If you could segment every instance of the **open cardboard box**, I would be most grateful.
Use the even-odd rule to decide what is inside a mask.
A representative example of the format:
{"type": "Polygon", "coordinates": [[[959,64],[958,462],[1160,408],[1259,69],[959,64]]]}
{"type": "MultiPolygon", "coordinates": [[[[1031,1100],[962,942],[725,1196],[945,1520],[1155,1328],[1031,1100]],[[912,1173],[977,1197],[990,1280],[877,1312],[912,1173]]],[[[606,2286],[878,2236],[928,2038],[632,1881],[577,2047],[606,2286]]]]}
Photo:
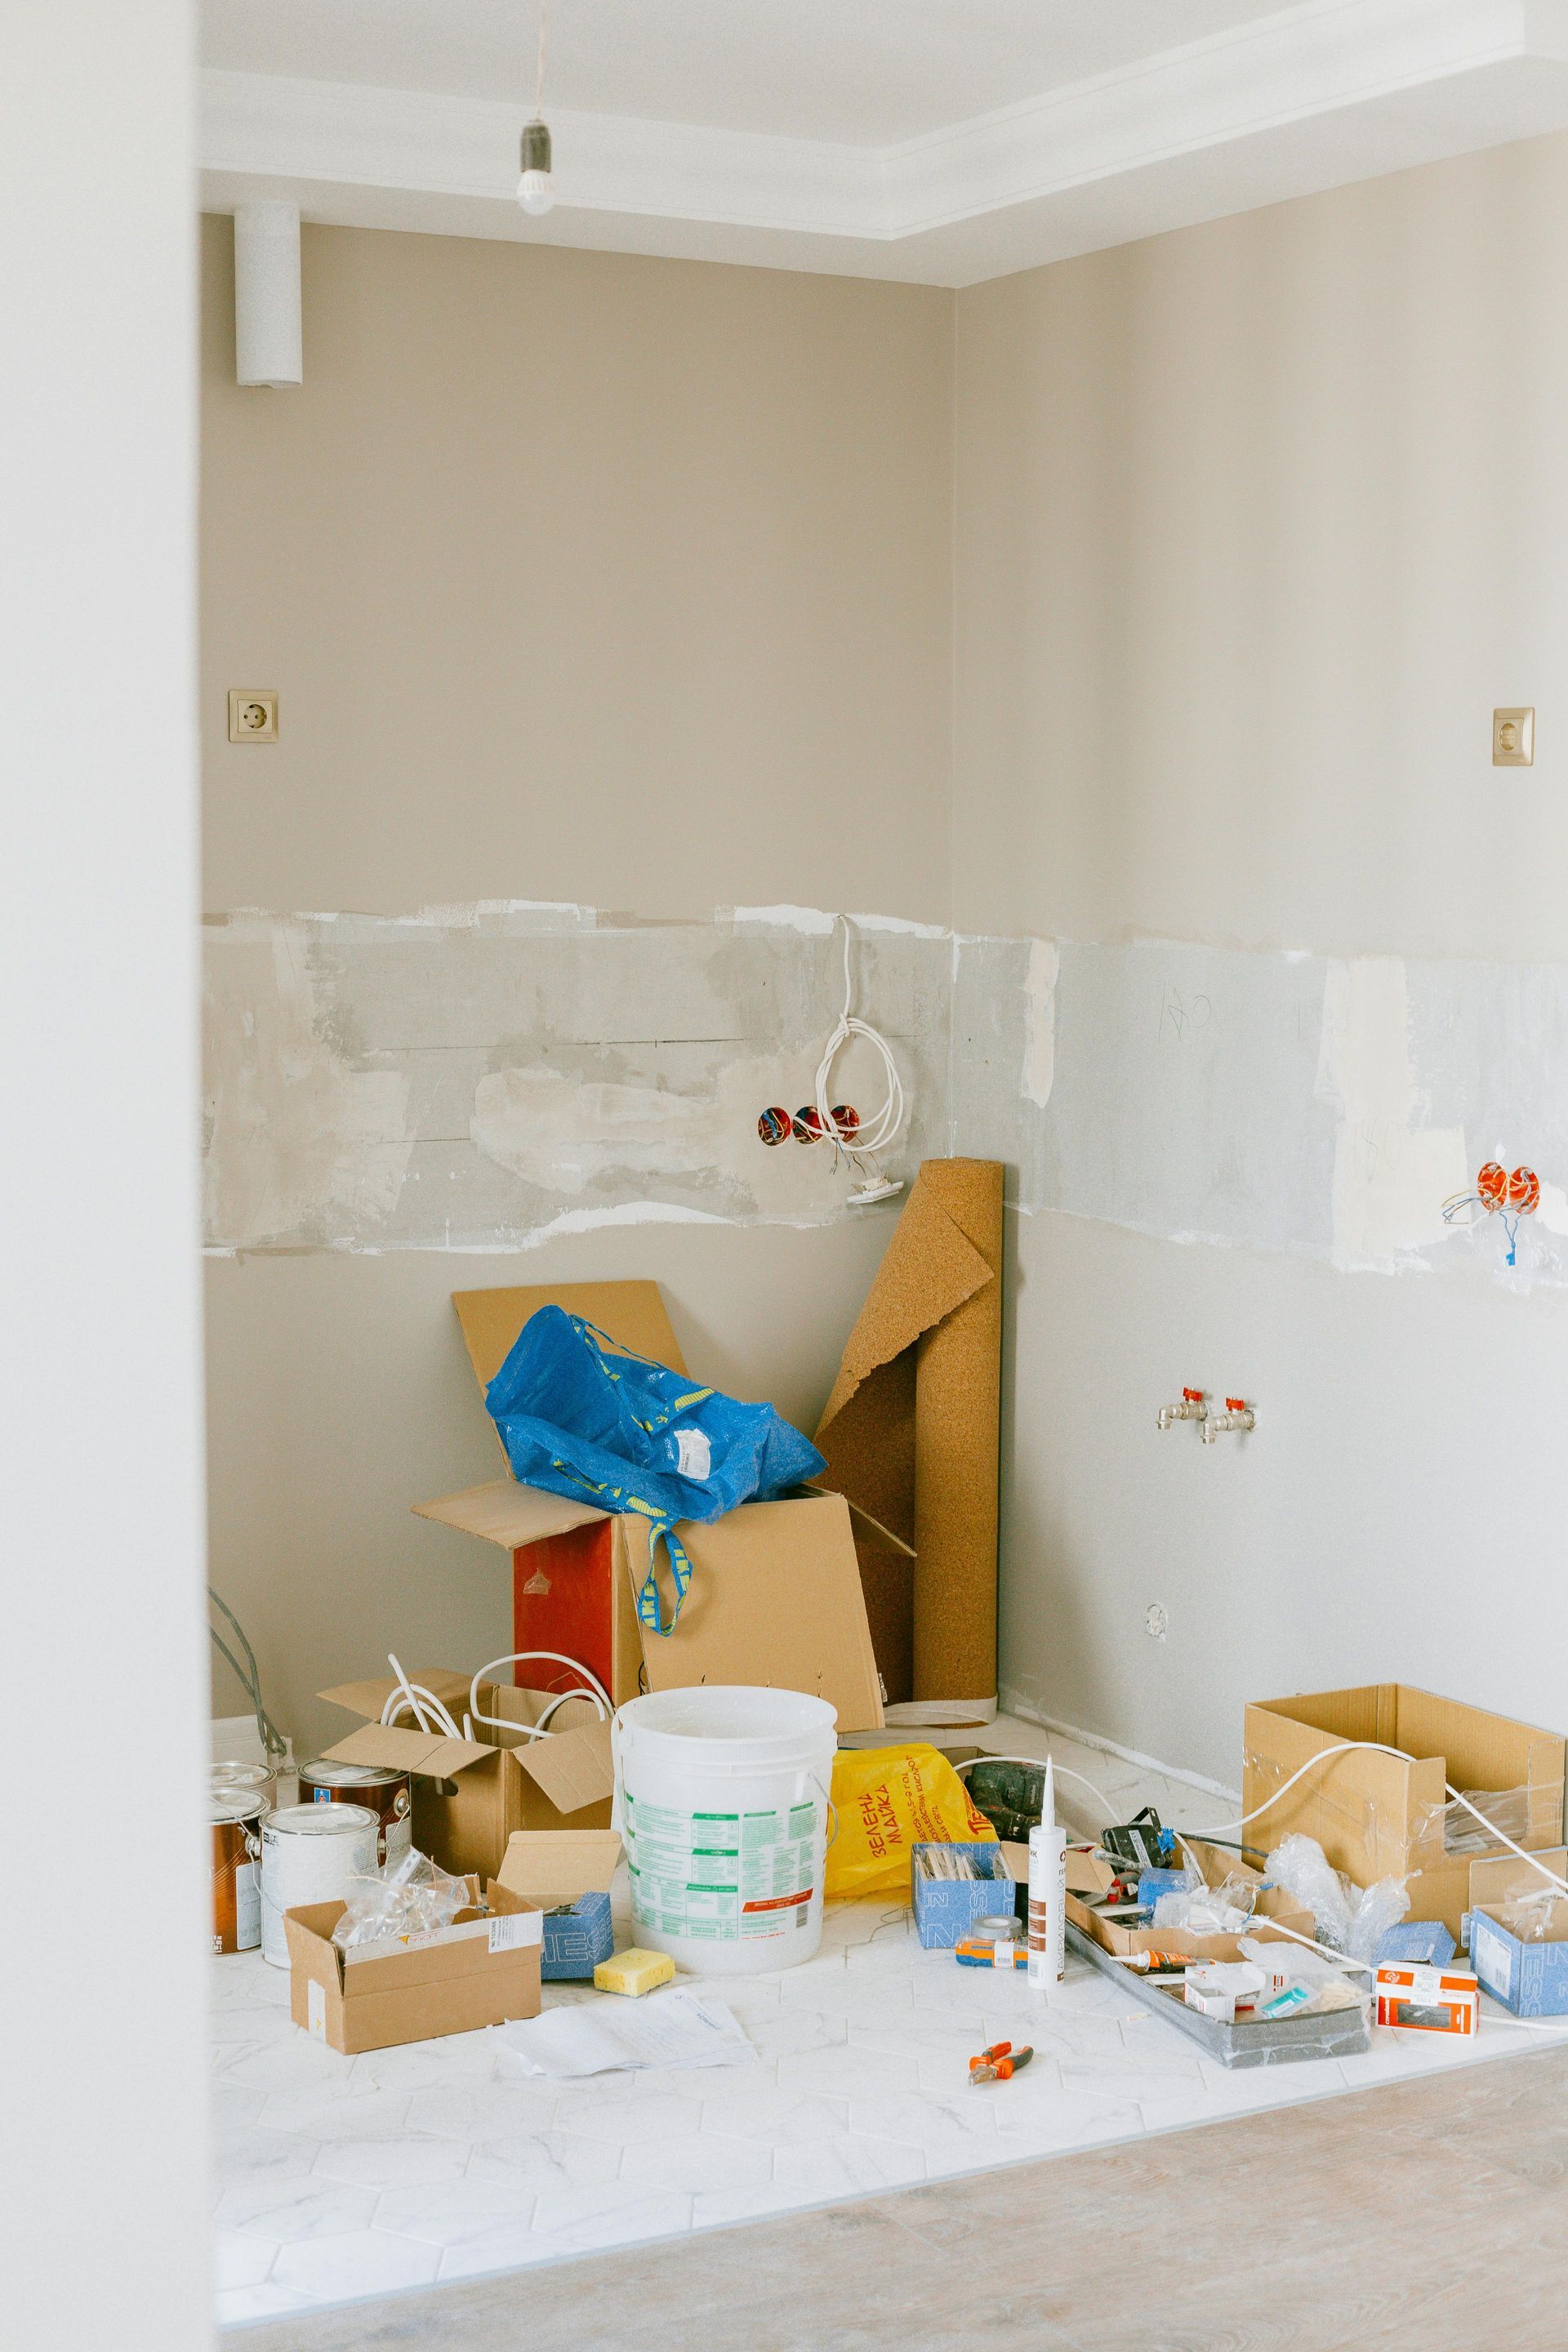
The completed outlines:
{"type": "MultiPolygon", "coordinates": [[[[1065,1912],[1071,1923],[1107,1951],[1121,1958],[1147,1949],[1178,1953],[1194,1959],[1236,1960],[1243,1958],[1237,1935],[1198,1936],[1177,1930],[1134,1927],[1100,1916],[1072,1886],[1070,1875],[1065,1912]]],[[[1252,1924],[1246,1932],[1265,1941],[1282,1929],[1312,1937],[1315,1921],[1283,1889],[1263,1886],[1262,1876],[1235,1853],[1195,1840],[1183,1840],[1184,1857],[1189,1854],[1211,1886],[1217,1886],[1228,1876],[1240,1875],[1258,1888],[1252,1924]]]]}
{"type": "Polygon", "coordinates": [[[1563,1737],[1409,1686],[1389,1683],[1249,1704],[1245,1717],[1244,1812],[1262,1805],[1308,1760],[1341,1741],[1369,1740],[1405,1749],[1415,1762],[1360,1750],[1336,1755],[1301,1779],[1247,1833],[1272,1850],[1288,1832],[1304,1832],[1319,1842],[1331,1864],[1363,1888],[1387,1876],[1407,1879],[1413,1920],[1442,1920],[1458,1940],[1468,1899],[1471,1856],[1449,1855],[1445,1843],[1445,1780],[1464,1790],[1527,1790],[1527,1828],[1521,1843],[1534,1852],[1563,1841],[1564,1779],[1568,1752],[1563,1737]]]}
{"type": "MultiPolygon", "coordinates": [[[[598,1677],[617,1705],[639,1694],[716,1682],[763,1685],[808,1692],[835,1706],[840,1730],[878,1729],[884,1716],[847,1505],[839,1495],[806,1489],[786,1499],[746,1505],[710,1523],[681,1523],[679,1533],[692,1562],[693,1577],[678,1624],[668,1636],[641,1629],[634,1599],[648,1570],[647,1523],[636,1514],[615,1514],[504,1478],[415,1507],[418,1515],[490,1542],[512,1557],[515,1649],[550,1649],[579,1660],[598,1677]]],[[[461,1292],[453,1298],[481,1395],[531,1315],[548,1303],[582,1316],[629,1351],[687,1373],[657,1283],[627,1282],[461,1292]]]]}
{"type": "MultiPolygon", "coordinates": [[[[1506,1853],[1502,1858],[1477,1860],[1469,1868],[1469,1962],[1483,1990],[1520,2017],[1553,2017],[1568,2014],[1568,1897],[1552,1897],[1550,1885],[1530,1864],[1506,1853]],[[1528,1926],[1513,1910],[1522,1898],[1531,1906],[1528,1926]]],[[[1541,1852],[1540,1862],[1560,1878],[1568,1878],[1568,1848],[1541,1852]]]]}
{"type": "Polygon", "coordinates": [[[469,1876],[474,1911],[458,1913],[451,1927],[391,1952],[381,1947],[359,1958],[332,1944],[331,1934],[347,1906],[338,1901],[290,1909],[283,1916],[290,1962],[290,2008],[294,2023],[346,2055],[469,2031],[540,2014],[542,1919],[539,1907],[496,1882],[486,1889],[489,1916],[479,1916],[480,1882],[469,1876]]]}
{"type": "Polygon", "coordinates": [[[612,1956],[615,1939],[609,1892],[623,1852],[620,1836],[613,1830],[514,1832],[509,1841],[499,1882],[525,1901],[538,1904],[544,1915],[543,1978],[548,1981],[590,1979],[596,1963],[612,1956]]]}
{"type": "MultiPolygon", "coordinates": [[[[412,1774],[414,1844],[456,1875],[500,1876],[510,1838],[517,1831],[607,1831],[615,1789],[610,1732],[591,1701],[569,1699],[552,1715],[550,1734],[538,1739],[475,1723],[475,1739],[460,1740],[378,1721],[386,1698],[396,1685],[390,1678],[371,1679],[320,1692],[321,1699],[365,1718],[362,1727],[324,1752],[330,1759],[405,1770],[412,1774]]],[[[526,1725],[539,1718],[547,1695],[508,1685],[480,1685],[480,1713],[526,1725]]],[[[469,1706],[470,1680],[448,1669],[416,1671],[409,1679],[431,1691],[460,1724],[469,1706]]]]}

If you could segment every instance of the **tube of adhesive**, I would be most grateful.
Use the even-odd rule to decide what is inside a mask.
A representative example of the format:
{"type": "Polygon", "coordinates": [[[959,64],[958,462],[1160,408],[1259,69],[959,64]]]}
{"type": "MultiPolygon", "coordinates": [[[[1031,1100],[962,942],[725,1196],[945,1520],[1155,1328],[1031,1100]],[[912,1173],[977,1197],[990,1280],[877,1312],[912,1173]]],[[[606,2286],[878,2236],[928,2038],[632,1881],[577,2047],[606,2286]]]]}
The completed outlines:
{"type": "Polygon", "coordinates": [[[1030,1989],[1042,1992],[1065,1978],[1066,1829],[1056,1822],[1053,1765],[1047,1758],[1045,1773],[1041,1822],[1029,1832],[1027,1973],[1030,1989]]]}

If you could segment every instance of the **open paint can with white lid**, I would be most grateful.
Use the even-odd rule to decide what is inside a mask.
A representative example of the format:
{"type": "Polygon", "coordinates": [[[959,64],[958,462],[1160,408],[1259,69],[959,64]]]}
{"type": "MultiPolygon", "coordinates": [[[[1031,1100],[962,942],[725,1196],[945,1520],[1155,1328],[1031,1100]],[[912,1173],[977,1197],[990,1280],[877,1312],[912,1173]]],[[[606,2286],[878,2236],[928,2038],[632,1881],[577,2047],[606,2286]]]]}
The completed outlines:
{"type": "Polygon", "coordinates": [[[265,1795],[258,1790],[214,1786],[211,1801],[213,1846],[211,1870],[213,1910],[212,1949],[216,1956],[255,1949],[260,1940],[258,1872],[261,1826],[268,1808],[265,1795]]]}
{"type": "Polygon", "coordinates": [[[412,1842],[411,1818],[412,1790],[411,1775],[396,1769],[322,1759],[301,1767],[298,1775],[300,1803],[362,1805],[378,1816],[378,1858],[384,1866],[395,1863],[408,1851],[412,1842]]]}
{"type": "Polygon", "coordinates": [[[289,1966],[284,1916],[288,1909],[351,1899],[356,1879],[369,1879],[377,1874],[378,1815],[359,1805],[334,1802],[298,1805],[267,1816],[261,1828],[261,1943],[264,1959],[279,1969],[289,1966]]]}

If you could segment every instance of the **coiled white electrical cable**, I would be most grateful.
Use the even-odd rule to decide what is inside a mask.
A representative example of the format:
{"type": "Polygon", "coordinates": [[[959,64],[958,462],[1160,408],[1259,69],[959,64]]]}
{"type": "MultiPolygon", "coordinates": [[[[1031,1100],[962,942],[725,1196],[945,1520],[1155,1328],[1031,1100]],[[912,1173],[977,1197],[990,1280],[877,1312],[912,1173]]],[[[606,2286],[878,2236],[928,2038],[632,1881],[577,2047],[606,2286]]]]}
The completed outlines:
{"type": "Polygon", "coordinates": [[[835,918],[844,924],[844,1002],[839,1020],[828,1038],[816,1071],[814,1097],[821,1129],[814,1140],[833,1142],[854,1160],[862,1153],[870,1158],[892,1145],[903,1125],[906,1108],[904,1092],[891,1049],[880,1033],[870,1024],[852,1014],[853,992],[850,962],[851,928],[847,916],[835,918]],[[881,1060],[887,1086],[886,1100],[872,1117],[860,1122],[851,1136],[840,1134],[833,1120],[832,1072],[838,1055],[853,1037],[864,1038],[881,1060]]]}
{"type": "Polygon", "coordinates": [[[600,1680],[579,1661],[561,1653],[541,1651],[507,1654],[486,1663],[471,1678],[468,1712],[465,1715],[465,1729],[471,1738],[472,1726],[476,1723],[532,1739],[547,1733],[550,1718],[567,1699],[585,1699],[595,1706],[600,1720],[609,1720],[614,1711],[609,1696],[600,1680]],[[487,1717],[479,1710],[479,1692],[481,1682],[497,1669],[531,1660],[552,1660],[582,1675],[589,1687],[571,1689],[552,1696],[534,1725],[527,1725],[514,1719],[487,1717]]]}

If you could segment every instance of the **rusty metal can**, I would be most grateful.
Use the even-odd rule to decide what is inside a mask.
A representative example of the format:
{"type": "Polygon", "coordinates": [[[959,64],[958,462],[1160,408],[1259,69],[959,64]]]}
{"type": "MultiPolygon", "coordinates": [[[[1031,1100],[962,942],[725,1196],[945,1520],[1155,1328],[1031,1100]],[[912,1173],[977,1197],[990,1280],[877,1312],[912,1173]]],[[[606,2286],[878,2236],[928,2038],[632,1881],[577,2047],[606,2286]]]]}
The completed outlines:
{"type": "Polygon", "coordinates": [[[213,1849],[212,1853],[213,1953],[227,1954],[258,1948],[261,1940],[259,1884],[260,1828],[268,1808],[264,1793],[245,1787],[215,1785],[211,1796],[213,1849]]]}
{"type": "Polygon", "coordinates": [[[412,1790],[410,1774],[387,1768],[321,1759],[300,1768],[299,1792],[300,1803],[347,1803],[366,1808],[378,1817],[377,1862],[383,1867],[398,1860],[410,1848],[412,1790]]]}

